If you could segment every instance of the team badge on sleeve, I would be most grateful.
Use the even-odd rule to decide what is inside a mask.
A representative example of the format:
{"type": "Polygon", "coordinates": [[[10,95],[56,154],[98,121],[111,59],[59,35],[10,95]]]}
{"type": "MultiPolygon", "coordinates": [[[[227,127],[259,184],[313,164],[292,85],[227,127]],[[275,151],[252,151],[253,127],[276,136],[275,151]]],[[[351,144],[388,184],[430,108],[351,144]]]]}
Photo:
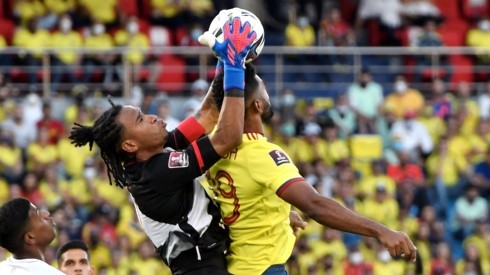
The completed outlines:
{"type": "Polygon", "coordinates": [[[182,151],[180,151],[170,152],[168,166],[170,168],[184,168],[189,166],[189,157],[187,153],[182,151]]]}
{"type": "Polygon", "coordinates": [[[286,154],[284,152],[277,150],[272,150],[274,151],[270,151],[269,154],[276,164],[278,166],[279,166],[286,163],[290,163],[290,161],[286,154]]]}

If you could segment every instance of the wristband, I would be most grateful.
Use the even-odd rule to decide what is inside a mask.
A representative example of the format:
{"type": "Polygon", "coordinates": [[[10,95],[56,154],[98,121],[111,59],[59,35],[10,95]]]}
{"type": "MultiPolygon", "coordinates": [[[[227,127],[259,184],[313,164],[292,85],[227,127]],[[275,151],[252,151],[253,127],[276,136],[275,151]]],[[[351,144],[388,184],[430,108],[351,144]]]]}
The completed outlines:
{"type": "Polygon", "coordinates": [[[245,87],[245,71],[241,66],[240,68],[234,67],[230,65],[225,64],[224,67],[224,87],[225,95],[232,89],[237,89],[243,91],[244,91],[245,87]]]}
{"type": "Polygon", "coordinates": [[[205,130],[199,122],[192,116],[191,116],[187,118],[177,126],[177,128],[184,136],[188,142],[192,142],[192,141],[196,140],[204,134],[205,134],[205,130]]]}

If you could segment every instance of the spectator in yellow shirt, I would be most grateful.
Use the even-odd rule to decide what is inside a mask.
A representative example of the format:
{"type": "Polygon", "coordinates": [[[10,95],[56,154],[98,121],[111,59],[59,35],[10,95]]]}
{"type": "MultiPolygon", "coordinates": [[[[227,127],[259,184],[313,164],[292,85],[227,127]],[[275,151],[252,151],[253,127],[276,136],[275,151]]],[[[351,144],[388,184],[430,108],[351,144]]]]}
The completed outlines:
{"type": "Polygon", "coordinates": [[[384,184],[381,183],[376,185],[375,190],[375,194],[374,198],[367,198],[363,204],[363,207],[361,211],[364,215],[389,227],[395,227],[397,220],[399,212],[399,207],[395,199],[394,199],[387,194],[387,190],[384,184]]]}
{"type": "Polygon", "coordinates": [[[326,161],[327,165],[331,166],[337,163],[342,160],[350,157],[350,151],[347,143],[345,139],[339,138],[337,125],[334,124],[332,120],[331,122],[327,122],[322,131],[322,138],[326,141],[327,147],[327,152],[326,161]]]}
{"type": "Polygon", "coordinates": [[[20,60],[20,64],[24,66],[28,66],[29,82],[34,85],[37,81],[37,77],[36,73],[41,68],[44,48],[49,45],[50,35],[46,30],[38,28],[37,17],[29,20],[26,27],[20,27],[15,33],[13,39],[13,46],[24,48],[18,52],[18,56],[20,60]]]}
{"type": "Polygon", "coordinates": [[[461,117],[462,123],[460,133],[465,136],[465,137],[469,135],[474,134],[479,119],[480,113],[478,103],[471,96],[472,88],[469,82],[460,82],[457,87],[456,91],[456,95],[453,99],[452,105],[455,113],[457,116],[461,117]]]}
{"type": "Polygon", "coordinates": [[[29,144],[27,148],[27,156],[28,160],[27,164],[27,168],[32,171],[36,172],[40,175],[50,165],[55,164],[58,158],[58,154],[57,149],[55,145],[49,143],[49,134],[47,128],[41,128],[38,132],[36,141],[29,144]]]}
{"type": "Polygon", "coordinates": [[[303,133],[304,133],[304,137],[298,140],[298,143],[296,153],[297,160],[300,164],[303,163],[309,163],[319,158],[327,162],[328,149],[327,151],[328,146],[326,142],[320,137],[321,131],[321,127],[317,123],[311,122],[305,125],[303,133]]]}
{"type": "Polygon", "coordinates": [[[446,126],[442,118],[438,116],[433,115],[433,110],[432,106],[430,102],[426,102],[425,106],[418,117],[418,121],[424,125],[425,125],[434,144],[438,144],[440,138],[446,131],[446,126]]]}
{"type": "Polygon", "coordinates": [[[185,5],[184,0],[150,0],[152,12],[150,22],[154,25],[158,25],[165,26],[172,29],[175,29],[184,25],[185,23],[183,17],[183,9],[185,5]]]}
{"type": "Polygon", "coordinates": [[[35,18],[43,16],[46,12],[46,9],[42,2],[38,0],[16,0],[13,9],[13,15],[17,20],[20,25],[25,26],[27,25],[29,21],[35,18]]]}
{"type": "Polygon", "coordinates": [[[22,158],[22,152],[20,148],[14,144],[14,138],[13,133],[3,128],[0,128],[0,176],[6,180],[10,184],[16,183],[20,183],[22,177],[24,172],[24,166],[22,158]]]}
{"type": "MultiPolygon", "coordinates": [[[[476,48],[477,52],[484,49],[490,47],[490,20],[487,18],[482,18],[478,23],[477,28],[473,28],[468,31],[466,38],[466,43],[468,46],[476,48]]],[[[476,65],[490,65],[490,55],[486,50],[486,53],[480,53],[476,55],[476,65]]]]}
{"type": "Polygon", "coordinates": [[[107,26],[112,26],[116,24],[118,19],[117,12],[117,0],[79,0],[78,3],[82,10],[82,12],[87,14],[91,18],[95,21],[100,22],[107,26]]]}
{"type": "MultiPolygon", "coordinates": [[[[284,32],[286,46],[299,47],[315,46],[316,40],[315,31],[308,18],[306,15],[299,15],[296,19],[291,21],[286,27],[284,32]]],[[[310,55],[297,55],[286,58],[286,65],[303,66],[307,66],[312,64],[313,62],[310,55]]],[[[291,73],[285,78],[291,81],[313,80],[311,72],[305,73],[301,73],[305,71],[304,69],[295,69],[295,73],[291,73]]]]}
{"type": "Polygon", "coordinates": [[[44,0],[44,4],[47,10],[48,10],[58,15],[66,14],[67,13],[71,13],[75,12],[76,4],[76,0],[44,0]]]}
{"type": "Polygon", "coordinates": [[[135,270],[138,270],[139,274],[155,275],[159,275],[161,274],[166,275],[170,275],[171,273],[168,267],[167,268],[161,260],[156,258],[156,255],[154,251],[154,247],[150,240],[146,239],[139,247],[138,252],[138,258],[133,261],[132,265],[135,270]]]}
{"type": "MultiPolygon", "coordinates": [[[[149,40],[146,34],[140,31],[139,26],[138,18],[135,16],[131,16],[128,20],[126,24],[126,28],[119,30],[115,33],[114,38],[116,46],[121,46],[126,47],[126,52],[124,58],[129,62],[132,67],[132,75],[133,81],[138,81],[138,75],[141,69],[141,67],[147,60],[147,51],[150,45],[149,40]]],[[[122,81],[123,71],[123,67],[120,63],[117,69],[119,76],[122,81]]]]}
{"type": "Polygon", "coordinates": [[[395,79],[394,86],[394,91],[386,98],[385,103],[397,107],[393,110],[397,118],[401,118],[408,111],[413,111],[419,113],[422,109],[424,105],[424,99],[421,93],[417,90],[410,87],[409,86],[404,76],[399,74],[395,79]]]}
{"type": "Polygon", "coordinates": [[[104,76],[103,83],[106,85],[111,84],[115,70],[114,64],[117,62],[118,55],[109,52],[114,46],[114,42],[111,36],[107,32],[103,23],[95,21],[91,27],[89,36],[85,38],[84,45],[85,49],[88,51],[84,57],[83,64],[85,70],[84,74],[83,83],[91,83],[92,75],[97,68],[103,72],[104,76]]]}
{"type": "Polygon", "coordinates": [[[359,182],[356,186],[356,192],[358,197],[365,198],[374,198],[376,191],[376,187],[378,184],[382,184],[385,186],[387,195],[392,198],[395,197],[396,185],[395,181],[390,177],[386,175],[387,164],[384,159],[373,160],[371,167],[372,169],[372,175],[368,176],[359,182]]]}
{"type": "MultiPolygon", "coordinates": [[[[82,45],[82,36],[77,32],[72,30],[72,18],[68,15],[64,15],[60,18],[59,25],[59,31],[53,34],[51,41],[53,47],[57,49],[52,59],[53,72],[52,85],[51,87],[52,91],[58,91],[58,86],[61,81],[64,74],[66,74],[70,84],[76,83],[76,67],[80,64],[81,56],[77,51],[82,45]]],[[[70,88],[66,86],[63,90],[67,90],[70,88]]]]}

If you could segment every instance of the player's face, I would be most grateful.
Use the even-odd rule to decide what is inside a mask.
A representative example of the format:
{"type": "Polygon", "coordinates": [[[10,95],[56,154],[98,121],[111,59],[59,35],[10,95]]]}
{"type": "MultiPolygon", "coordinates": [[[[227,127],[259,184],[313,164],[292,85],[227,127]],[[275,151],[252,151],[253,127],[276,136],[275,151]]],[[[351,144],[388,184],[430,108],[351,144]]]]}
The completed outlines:
{"type": "Polygon", "coordinates": [[[151,148],[161,148],[166,141],[168,133],[166,129],[166,123],[162,120],[153,115],[149,115],[143,114],[139,108],[131,106],[124,106],[121,111],[118,119],[119,123],[123,125],[124,128],[123,133],[123,143],[129,141],[136,146],[137,150],[143,150],[151,148]]]}
{"type": "Polygon", "coordinates": [[[259,92],[258,91],[259,97],[259,98],[262,102],[264,105],[263,109],[264,108],[262,113],[261,118],[263,122],[268,122],[272,118],[274,114],[273,109],[271,105],[270,99],[265,86],[263,82],[260,78],[261,77],[256,76],[257,79],[259,84],[258,86],[259,92]]]}
{"type": "Polygon", "coordinates": [[[52,217],[50,217],[50,213],[48,211],[36,209],[38,208],[32,204],[31,204],[29,212],[29,223],[26,235],[27,234],[30,234],[36,243],[40,247],[49,245],[55,237],[56,233],[55,224],[52,217]]]}
{"type": "Polygon", "coordinates": [[[93,275],[94,271],[92,267],[89,262],[88,255],[84,250],[80,249],[70,249],[63,253],[61,257],[61,263],[59,269],[68,275],[93,275]]]}

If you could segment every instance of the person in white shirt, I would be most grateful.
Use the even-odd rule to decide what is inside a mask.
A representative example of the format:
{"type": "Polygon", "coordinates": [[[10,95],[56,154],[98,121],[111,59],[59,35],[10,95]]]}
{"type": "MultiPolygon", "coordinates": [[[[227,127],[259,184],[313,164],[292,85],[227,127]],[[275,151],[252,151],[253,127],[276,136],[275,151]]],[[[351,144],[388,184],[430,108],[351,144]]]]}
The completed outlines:
{"type": "Polygon", "coordinates": [[[22,198],[18,198],[9,201],[0,208],[0,245],[13,255],[0,263],[0,274],[5,275],[52,275],[50,274],[58,275],[65,274],[45,262],[44,253],[49,244],[53,241],[56,235],[55,224],[48,211],[40,210],[28,200],[22,198]]]}
{"type": "Polygon", "coordinates": [[[426,156],[432,152],[433,148],[433,144],[432,139],[425,125],[415,119],[416,115],[415,111],[407,111],[404,116],[403,120],[397,120],[393,125],[391,131],[391,135],[396,145],[395,144],[396,149],[412,153],[412,157],[416,158],[422,156],[426,156]]]}

